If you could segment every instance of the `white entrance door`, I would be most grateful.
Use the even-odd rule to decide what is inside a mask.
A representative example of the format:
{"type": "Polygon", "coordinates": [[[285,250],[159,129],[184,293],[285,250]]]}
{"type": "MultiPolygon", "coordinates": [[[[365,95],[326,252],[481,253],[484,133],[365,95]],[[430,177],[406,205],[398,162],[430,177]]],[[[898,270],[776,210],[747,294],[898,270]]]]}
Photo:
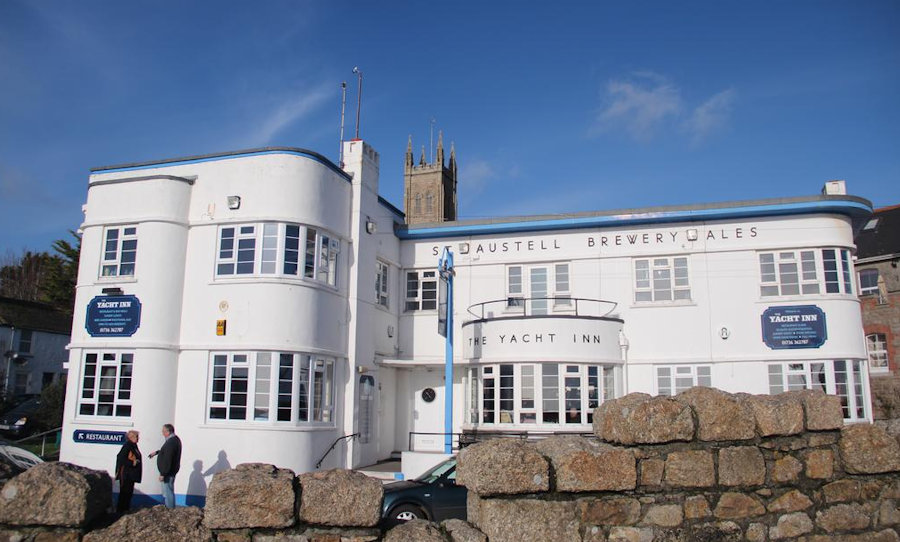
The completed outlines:
{"type": "Polygon", "coordinates": [[[377,424],[375,419],[376,413],[376,382],[373,375],[363,375],[359,377],[358,394],[358,430],[359,460],[361,465],[371,465],[380,459],[377,455],[378,445],[377,424]]]}

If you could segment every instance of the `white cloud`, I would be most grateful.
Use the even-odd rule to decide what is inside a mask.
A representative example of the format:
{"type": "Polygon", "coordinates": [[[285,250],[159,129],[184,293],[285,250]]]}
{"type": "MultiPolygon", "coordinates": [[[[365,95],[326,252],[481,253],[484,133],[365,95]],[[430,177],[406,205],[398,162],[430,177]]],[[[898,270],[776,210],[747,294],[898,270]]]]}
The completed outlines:
{"type": "Polygon", "coordinates": [[[661,134],[671,133],[679,129],[688,135],[692,145],[697,145],[728,126],[736,96],[735,89],[728,89],[718,92],[698,106],[692,108],[683,97],[681,89],[666,78],[656,73],[643,71],[632,73],[629,77],[609,80],[605,88],[602,107],[591,130],[592,134],[622,130],[635,141],[646,142],[661,134]]]}
{"type": "Polygon", "coordinates": [[[461,186],[458,192],[465,193],[469,196],[474,196],[481,193],[484,189],[488,182],[496,178],[497,174],[491,164],[484,160],[473,160],[475,161],[465,162],[458,175],[461,186]]]}
{"type": "Polygon", "coordinates": [[[646,141],[652,138],[661,128],[668,118],[677,117],[682,110],[682,101],[679,90],[659,75],[643,72],[635,75],[632,80],[611,80],[606,87],[605,105],[598,115],[594,130],[607,131],[622,128],[633,138],[640,141],[646,141]]]}
{"type": "Polygon", "coordinates": [[[247,136],[248,143],[252,145],[265,145],[271,142],[274,137],[284,129],[316,112],[325,102],[333,97],[334,91],[330,86],[322,85],[317,88],[288,97],[271,107],[269,111],[262,113],[262,117],[256,129],[247,136]]]}
{"type": "Polygon", "coordinates": [[[714,95],[705,102],[696,108],[685,122],[684,128],[691,136],[693,144],[698,144],[705,140],[712,134],[721,130],[726,127],[730,119],[732,107],[736,97],[736,92],[732,89],[728,89],[714,95]]]}

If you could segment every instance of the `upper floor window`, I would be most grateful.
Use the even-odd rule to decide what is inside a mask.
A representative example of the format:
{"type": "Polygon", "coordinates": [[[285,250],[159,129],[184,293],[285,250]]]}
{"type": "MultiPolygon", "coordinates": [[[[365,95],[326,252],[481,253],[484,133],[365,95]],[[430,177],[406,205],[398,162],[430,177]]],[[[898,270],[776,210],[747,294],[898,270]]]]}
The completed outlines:
{"type": "Polygon", "coordinates": [[[19,337],[17,351],[20,353],[30,353],[32,350],[33,334],[33,330],[23,329],[19,329],[19,337]]]}
{"type": "Polygon", "coordinates": [[[759,254],[761,284],[760,291],[762,297],[779,296],[810,295],[825,293],[852,293],[849,249],[824,249],[820,250],[779,251],[759,254]]]}
{"type": "Polygon", "coordinates": [[[333,423],[334,359],[309,354],[264,352],[235,352],[231,353],[214,353],[212,357],[208,416],[210,420],[224,420],[262,422],[316,423],[333,423]]]}
{"type": "Polygon", "coordinates": [[[642,302],[679,301],[691,299],[687,257],[660,257],[648,259],[634,259],[635,283],[635,302],[642,302]]]}
{"type": "Polygon", "coordinates": [[[101,268],[101,275],[105,277],[118,276],[133,276],[135,271],[137,240],[136,226],[107,227],[104,236],[104,247],[101,268]]]}
{"type": "Polygon", "coordinates": [[[506,305],[509,310],[524,310],[533,315],[547,314],[551,308],[555,310],[567,310],[571,308],[572,302],[569,267],[569,263],[558,263],[554,264],[514,265],[507,267],[506,296],[506,305]]]}
{"type": "Polygon", "coordinates": [[[376,282],[375,287],[376,294],[375,296],[377,304],[386,308],[389,308],[388,286],[389,280],[389,266],[387,263],[380,261],[376,261],[376,282]]]}
{"type": "Polygon", "coordinates": [[[322,230],[296,224],[267,222],[264,223],[220,227],[216,265],[216,276],[263,275],[273,275],[305,278],[335,286],[337,257],[341,242],[322,230]]]}
{"type": "Polygon", "coordinates": [[[134,358],[132,353],[98,352],[90,352],[85,355],[84,360],[78,411],[79,415],[94,416],[130,417],[132,409],[131,399],[132,381],[134,358]]]}
{"type": "Polygon", "coordinates": [[[657,378],[657,391],[659,395],[673,396],[686,390],[696,386],[712,387],[711,372],[711,366],[707,365],[677,365],[675,366],[659,366],[656,368],[657,378]]]}
{"type": "Polygon", "coordinates": [[[437,307],[437,282],[436,271],[408,271],[406,274],[406,296],[405,311],[428,310],[435,310],[437,307]]]}
{"type": "Polygon", "coordinates": [[[866,335],[867,348],[870,370],[873,372],[885,372],[889,370],[887,343],[887,339],[886,334],[876,333],[866,335]]]}
{"type": "Polygon", "coordinates": [[[859,295],[873,295],[878,293],[878,284],[879,272],[877,268],[868,268],[864,269],[861,269],[858,274],[858,281],[859,295]]]}

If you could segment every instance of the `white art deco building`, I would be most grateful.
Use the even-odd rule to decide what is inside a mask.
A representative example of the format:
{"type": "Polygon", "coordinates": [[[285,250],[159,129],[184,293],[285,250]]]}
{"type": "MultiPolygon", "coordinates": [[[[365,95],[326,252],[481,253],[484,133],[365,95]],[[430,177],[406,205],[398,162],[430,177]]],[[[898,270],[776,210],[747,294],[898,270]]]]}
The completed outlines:
{"type": "MultiPolygon", "coordinates": [[[[362,140],[345,142],[343,169],[314,152],[293,148],[269,148],[94,169],[90,177],[84,222],[61,460],[111,470],[119,441],[126,430],[141,430],[145,453],[161,445],[160,425],[173,423],[185,446],[176,492],[180,502],[202,502],[211,472],[246,462],[265,462],[303,472],[320,468],[364,466],[404,451],[404,470],[414,470],[415,453],[444,451],[445,341],[438,333],[438,260],[446,246],[454,255],[453,444],[494,432],[542,433],[591,431],[592,410],[605,400],[631,392],[672,394],[699,384],[734,392],[771,393],[811,387],[841,396],[847,422],[870,418],[866,355],[853,262],[853,231],[871,212],[870,202],[844,193],[842,182],[830,182],[821,196],[545,216],[407,225],[402,212],[378,196],[379,155],[362,140]]],[[[160,490],[151,460],[137,491],[158,497],[160,490]]],[[[438,206],[452,206],[435,193],[438,206]]]]}

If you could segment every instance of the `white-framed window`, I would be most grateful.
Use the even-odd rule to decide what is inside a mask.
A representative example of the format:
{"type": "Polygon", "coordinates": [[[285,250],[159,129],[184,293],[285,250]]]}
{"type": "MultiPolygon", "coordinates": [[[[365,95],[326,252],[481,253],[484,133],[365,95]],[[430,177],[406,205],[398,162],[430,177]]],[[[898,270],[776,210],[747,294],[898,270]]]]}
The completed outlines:
{"type": "Polygon", "coordinates": [[[216,264],[216,277],[250,276],[268,275],[303,278],[334,286],[336,281],[336,267],[337,255],[340,251],[340,242],[329,234],[317,228],[289,223],[263,222],[265,223],[221,226],[219,230],[216,264]]]}
{"type": "Polygon", "coordinates": [[[594,410],[605,400],[616,396],[616,382],[620,371],[618,367],[590,364],[535,363],[505,363],[469,369],[467,377],[468,392],[466,410],[468,414],[467,422],[474,425],[529,426],[548,425],[555,426],[592,424],[594,410]]]}
{"type": "Polygon", "coordinates": [[[211,354],[209,387],[208,420],[214,423],[221,421],[234,421],[275,424],[333,424],[334,396],[334,359],[316,355],[288,352],[217,352],[211,354]]]}
{"type": "Polygon", "coordinates": [[[824,360],[818,361],[769,363],[768,367],[769,393],[773,395],[787,391],[809,389],[818,389],[840,398],[845,421],[859,421],[867,419],[867,403],[866,403],[864,362],[860,360],[824,360]]]}
{"type": "Polygon", "coordinates": [[[406,294],[405,311],[432,310],[437,309],[437,278],[435,270],[422,270],[418,271],[406,271],[406,294]]]}
{"type": "Polygon", "coordinates": [[[871,372],[887,372],[889,369],[889,364],[887,344],[887,334],[877,333],[866,334],[867,351],[868,353],[869,367],[871,372]]]}
{"type": "Polygon", "coordinates": [[[389,265],[386,263],[379,260],[376,263],[376,272],[375,295],[376,303],[381,306],[388,308],[389,306],[389,286],[389,265]]]}
{"type": "Polygon", "coordinates": [[[858,273],[858,283],[859,295],[878,295],[878,284],[879,272],[877,268],[867,268],[865,269],[861,269],[858,273]]]}
{"type": "Polygon", "coordinates": [[[693,387],[699,386],[712,387],[711,370],[711,365],[673,365],[671,366],[656,366],[657,390],[657,394],[665,396],[673,396],[693,387]]]}
{"type": "Polygon", "coordinates": [[[104,246],[101,267],[101,277],[134,276],[135,272],[137,244],[137,227],[133,225],[126,226],[106,227],[104,234],[104,246]]]}
{"type": "Polygon", "coordinates": [[[759,253],[760,275],[760,293],[762,297],[811,295],[839,293],[852,294],[850,263],[850,251],[845,249],[787,250],[759,253]]]}
{"type": "Polygon", "coordinates": [[[570,282],[569,267],[569,263],[559,263],[554,265],[555,284],[554,297],[554,309],[569,308],[572,306],[572,300],[570,282]]]}
{"type": "Polygon", "coordinates": [[[691,297],[688,263],[688,257],[656,257],[652,258],[634,260],[635,285],[634,296],[635,302],[654,302],[689,301],[691,297]]]}
{"type": "Polygon", "coordinates": [[[32,352],[33,342],[33,331],[28,329],[20,329],[19,333],[17,351],[19,353],[26,354],[32,352]]]}
{"type": "Polygon", "coordinates": [[[121,417],[130,417],[132,412],[131,398],[134,355],[128,352],[107,352],[89,352],[85,354],[82,370],[78,412],[82,416],[121,417]]]}
{"type": "Polygon", "coordinates": [[[566,311],[572,309],[572,300],[569,269],[569,263],[555,263],[553,264],[538,264],[526,266],[518,265],[511,265],[506,267],[506,308],[511,311],[524,311],[532,315],[544,315],[552,311],[566,311]]]}

